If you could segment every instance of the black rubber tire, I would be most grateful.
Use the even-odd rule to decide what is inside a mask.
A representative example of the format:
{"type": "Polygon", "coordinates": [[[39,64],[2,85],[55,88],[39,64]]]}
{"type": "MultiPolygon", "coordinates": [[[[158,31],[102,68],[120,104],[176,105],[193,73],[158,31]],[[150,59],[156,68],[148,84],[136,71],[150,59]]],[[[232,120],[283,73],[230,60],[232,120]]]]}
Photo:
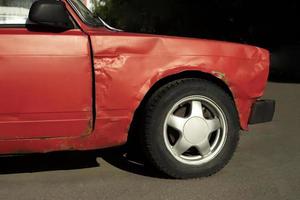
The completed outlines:
{"type": "Polygon", "coordinates": [[[145,105],[144,114],[144,124],[143,133],[141,137],[142,146],[147,160],[152,166],[161,172],[172,178],[183,179],[205,177],[212,175],[222,169],[229,161],[235,152],[239,138],[240,125],[235,105],[232,97],[228,94],[220,87],[209,81],[195,78],[189,78],[187,79],[182,79],[171,82],[158,89],[149,99],[145,105]],[[200,95],[208,97],[218,104],[226,116],[228,128],[227,138],[222,150],[221,150],[217,156],[210,161],[201,165],[190,165],[182,163],[172,156],[168,150],[164,142],[163,135],[164,120],[173,105],[183,98],[192,95],[200,95]]]}

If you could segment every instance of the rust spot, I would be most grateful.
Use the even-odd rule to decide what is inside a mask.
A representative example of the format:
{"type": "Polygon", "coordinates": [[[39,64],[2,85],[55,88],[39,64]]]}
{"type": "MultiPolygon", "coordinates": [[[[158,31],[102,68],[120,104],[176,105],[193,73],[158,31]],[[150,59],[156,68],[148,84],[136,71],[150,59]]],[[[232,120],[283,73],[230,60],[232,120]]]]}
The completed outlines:
{"type": "Polygon", "coordinates": [[[226,76],[226,74],[218,71],[212,71],[212,74],[218,78],[222,80],[226,83],[227,83],[226,76]]]}
{"type": "Polygon", "coordinates": [[[81,110],[85,112],[86,112],[90,111],[90,107],[86,107],[81,110]]]}
{"type": "Polygon", "coordinates": [[[225,78],[225,74],[221,72],[216,71],[212,71],[212,74],[220,79],[224,80],[225,78]]]}
{"type": "Polygon", "coordinates": [[[83,132],[82,137],[85,137],[91,134],[93,130],[93,120],[91,120],[93,119],[89,120],[88,125],[85,131],[83,132]]]}
{"type": "Polygon", "coordinates": [[[62,143],[61,145],[60,143],[60,150],[63,151],[73,151],[77,150],[76,147],[75,147],[71,145],[66,143],[62,143]]]}

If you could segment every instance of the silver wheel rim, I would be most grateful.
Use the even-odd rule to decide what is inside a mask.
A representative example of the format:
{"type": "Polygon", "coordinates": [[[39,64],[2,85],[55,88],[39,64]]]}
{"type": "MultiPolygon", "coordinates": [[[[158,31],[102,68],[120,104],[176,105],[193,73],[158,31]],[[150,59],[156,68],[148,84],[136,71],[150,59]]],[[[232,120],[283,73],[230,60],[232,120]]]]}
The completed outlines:
{"type": "Polygon", "coordinates": [[[194,95],[183,98],[179,101],[171,108],[166,117],[164,123],[164,142],[168,150],[174,158],[182,163],[190,165],[200,165],[209,162],[217,156],[223,148],[227,138],[228,127],[226,117],[222,110],[212,99],[199,95],[194,95]]]}

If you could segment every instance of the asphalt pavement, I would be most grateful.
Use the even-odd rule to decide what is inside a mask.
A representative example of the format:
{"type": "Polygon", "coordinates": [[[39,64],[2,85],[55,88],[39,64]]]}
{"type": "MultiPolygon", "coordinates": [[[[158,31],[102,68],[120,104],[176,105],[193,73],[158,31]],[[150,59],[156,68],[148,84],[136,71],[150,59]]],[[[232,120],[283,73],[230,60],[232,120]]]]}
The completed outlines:
{"type": "Polygon", "coordinates": [[[34,200],[51,199],[55,200],[59,199],[68,200],[110,199],[114,200],[123,199],[133,200],[137,199],[170,200],[176,199],[181,200],[199,200],[207,199],[216,200],[220,199],[259,200],[300,200],[300,87],[299,83],[274,83],[268,83],[265,98],[275,99],[277,103],[276,113],[273,122],[257,125],[252,125],[249,132],[242,132],[238,148],[231,162],[221,171],[215,175],[207,178],[188,180],[170,180],[148,171],[141,165],[127,162],[114,156],[113,151],[109,150],[97,152],[73,152],[0,158],[0,199],[6,200],[15,199],[13,200],[23,199],[34,200]]]}

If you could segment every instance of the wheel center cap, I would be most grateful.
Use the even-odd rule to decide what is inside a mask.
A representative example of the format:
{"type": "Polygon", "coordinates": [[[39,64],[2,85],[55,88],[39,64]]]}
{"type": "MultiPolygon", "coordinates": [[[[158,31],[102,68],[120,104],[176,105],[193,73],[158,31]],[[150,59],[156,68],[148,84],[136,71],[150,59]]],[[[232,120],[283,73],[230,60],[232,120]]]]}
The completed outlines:
{"type": "Polygon", "coordinates": [[[206,123],[205,119],[204,119],[200,117],[194,117],[190,119],[185,123],[183,131],[184,131],[183,134],[186,140],[192,144],[198,144],[207,138],[209,130],[208,124],[206,123]]]}

